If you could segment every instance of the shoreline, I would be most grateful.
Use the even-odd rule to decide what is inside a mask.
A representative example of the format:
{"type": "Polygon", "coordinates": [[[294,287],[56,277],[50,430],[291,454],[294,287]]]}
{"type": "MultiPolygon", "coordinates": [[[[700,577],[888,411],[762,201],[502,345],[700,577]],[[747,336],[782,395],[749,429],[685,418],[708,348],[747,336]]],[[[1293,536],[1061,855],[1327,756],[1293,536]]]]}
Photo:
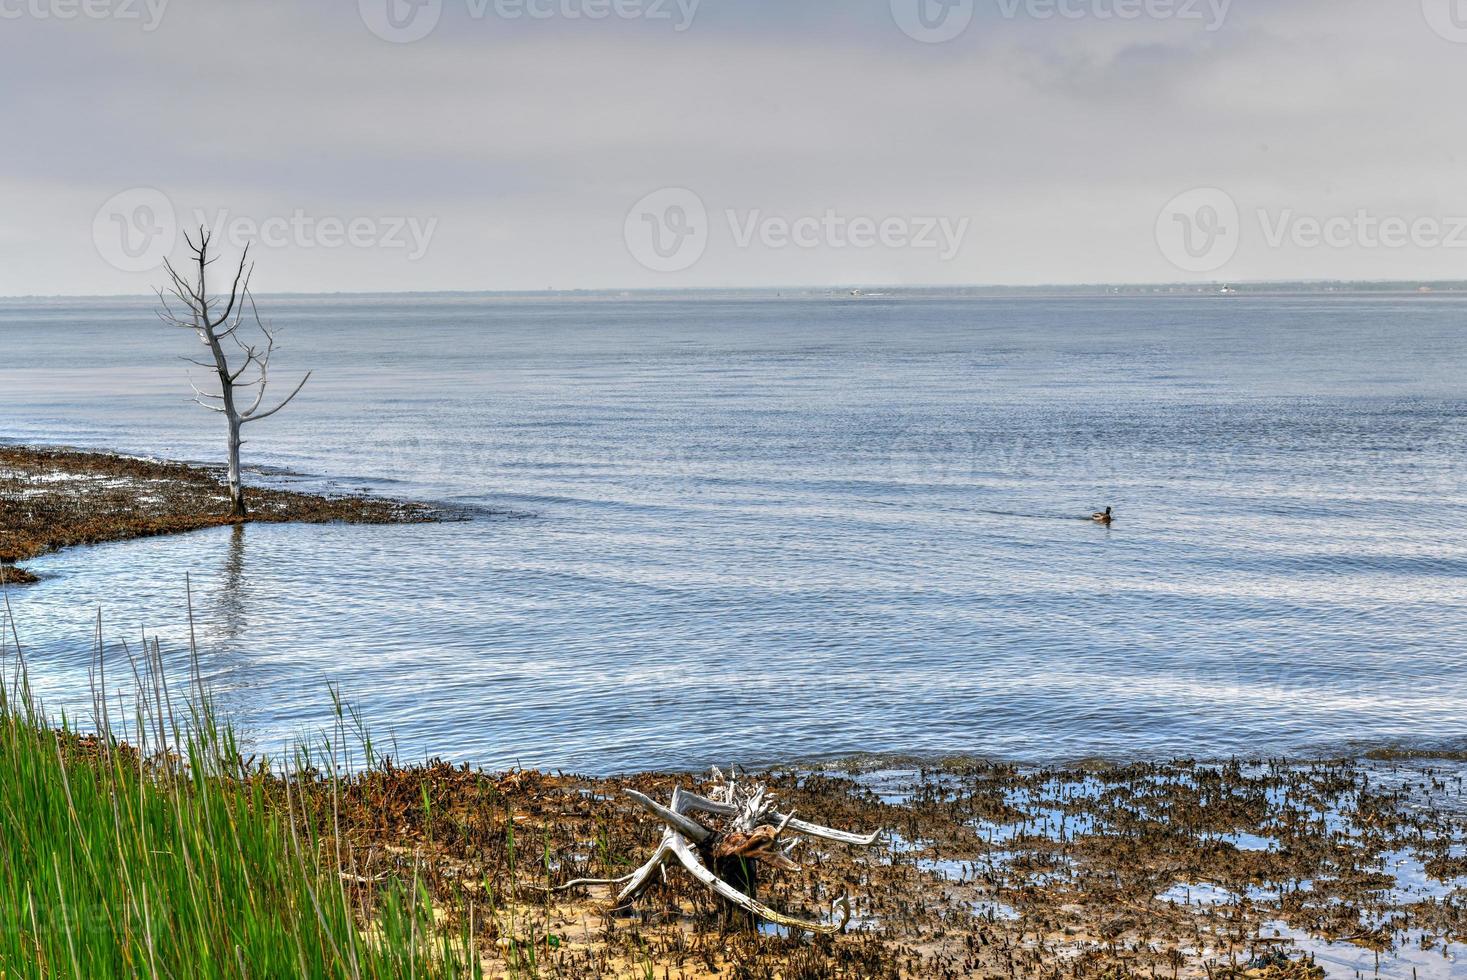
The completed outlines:
{"type": "MultiPolygon", "coordinates": [[[[300,766],[228,759],[206,778],[223,793],[250,793],[253,810],[316,842],[317,869],[339,883],[361,935],[373,936],[399,888],[410,882],[431,905],[432,942],[461,941],[485,977],[850,978],[1150,978],[1312,980],[1372,975],[1449,979],[1467,940],[1467,765],[1254,762],[1213,765],[1183,762],[1105,767],[1024,767],[987,763],[859,774],[789,768],[738,773],[740,782],[759,782],[801,819],[858,834],[882,832],[874,847],[803,840],[796,871],[759,873],[759,900],[787,914],[827,923],[833,900],[848,896],[853,916],[843,932],[827,937],[771,926],[752,932],[730,926],[706,892],[678,867],[632,906],[614,907],[615,887],[599,885],[548,893],[578,878],[621,878],[654,852],[663,826],[631,800],[630,789],[664,801],[678,787],[708,793],[708,774],[664,771],[597,778],[532,770],[492,772],[435,761],[405,767],[386,757],[347,775],[340,763],[370,750],[365,734],[338,730],[300,766]]],[[[139,751],[115,740],[42,728],[37,737],[55,740],[75,782],[119,758],[165,787],[177,781],[178,752],[139,751]]]]}
{"type": "MultiPolygon", "coordinates": [[[[531,770],[492,772],[435,760],[406,767],[384,758],[358,766],[299,769],[232,762],[262,812],[323,842],[318,856],[349,897],[364,935],[379,927],[390,888],[410,881],[424,888],[444,937],[461,933],[486,976],[658,976],[696,980],[727,977],[1142,978],[1316,980],[1388,969],[1387,975],[1452,978],[1451,957],[1467,954],[1467,753],[1386,747],[1333,760],[1122,761],[1093,759],[1050,765],[1004,763],[966,755],[937,758],[865,754],[749,772],[802,819],[857,834],[883,832],[873,848],[806,841],[796,871],[762,876],[760,900],[802,920],[829,921],[833,900],[848,894],[853,916],[844,933],[825,938],[781,929],[730,932],[715,903],[678,868],[633,908],[613,908],[606,887],[544,893],[577,878],[620,878],[653,853],[662,827],[625,794],[631,789],[665,801],[677,786],[708,792],[708,775],[684,770],[589,776],[531,770]]],[[[26,560],[59,548],[230,525],[218,469],[83,450],[0,445],[0,559],[26,560]]],[[[451,516],[430,506],[363,496],[332,497],[254,488],[252,522],[423,523],[451,516]]],[[[95,736],[49,733],[47,725],[35,737],[57,739],[72,775],[99,779],[100,760],[125,756],[167,769],[180,763],[95,736]]]]}
{"type": "Polygon", "coordinates": [[[227,515],[228,503],[222,468],[70,447],[43,447],[0,443],[0,579],[6,584],[30,584],[39,580],[20,563],[70,547],[181,533],[240,523],[327,523],[384,524],[433,523],[449,518],[446,511],[428,504],[354,494],[324,495],[255,486],[247,487],[250,515],[242,522],[227,515]]]}
{"type": "Polygon", "coordinates": [[[1316,962],[1355,960],[1364,973],[1375,963],[1423,976],[1467,935],[1467,861],[1460,843],[1466,830],[1463,768],[1353,764],[1183,763],[1077,768],[976,764],[856,775],[784,768],[741,777],[766,781],[785,807],[814,822],[856,833],[883,832],[872,849],[807,841],[798,872],[761,876],[760,898],[785,913],[826,921],[833,898],[849,894],[855,916],[844,934],[828,939],[768,929],[755,937],[725,934],[717,924],[716,909],[680,869],[632,910],[611,909],[612,887],[533,897],[526,886],[626,874],[654,850],[661,826],[625,798],[627,788],[665,800],[676,786],[707,792],[706,773],[645,773],[598,779],[530,771],[494,774],[437,764],[367,775],[344,798],[364,802],[343,833],[374,877],[393,848],[412,848],[415,870],[444,884],[440,896],[492,865],[510,868],[485,887],[509,897],[517,932],[499,937],[490,975],[513,974],[502,954],[551,935],[560,941],[538,952],[558,976],[626,976],[636,949],[652,949],[655,974],[701,980],[715,976],[906,977],[1252,977],[1295,980],[1353,976],[1355,971],[1326,973],[1316,962]],[[427,812],[462,822],[452,835],[419,830],[409,845],[393,827],[411,826],[412,818],[374,813],[369,802],[395,781],[406,786],[385,796],[406,799],[410,786],[428,794],[427,812]],[[485,851],[483,818],[474,801],[494,797],[535,858],[517,875],[508,856],[485,851]]]}

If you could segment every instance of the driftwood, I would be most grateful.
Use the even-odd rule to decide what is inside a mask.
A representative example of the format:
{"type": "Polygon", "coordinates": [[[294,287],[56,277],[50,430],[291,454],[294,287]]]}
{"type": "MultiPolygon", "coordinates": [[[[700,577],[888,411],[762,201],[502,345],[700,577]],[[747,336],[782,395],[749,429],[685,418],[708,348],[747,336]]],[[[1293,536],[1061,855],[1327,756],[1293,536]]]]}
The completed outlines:
{"type": "Polygon", "coordinates": [[[553,890],[560,891],[595,885],[622,885],[614,903],[618,908],[638,899],[664,873],[664,866],[674,860],[719,897],[744,912],[781,926],[822,934],[839,933],[851,919],[850,901],[845,895],[833,902],[831,922],[825,923],[793,918],[767,906],[754,897],[755,869],[759,863],[781,870],[794,870],[800,867],[790,856],[799,842],[798,838],[783,846],[782,840],[788,833],[866,847],[878,842],[880,831],[867,835],[854,834],[798,820],[793,813],[778,813],[763,785],[744,787],[714,768],[715,789],[708,798],[675,787],[668,807],[638,792],[627,789],[627,795],[666,825],[661,842],[650,859],[631,874],[615,879],[578,879],[553,890]],[[692,816],[694,812],[724,818],[723,829],[713,829],[692,816]],[[726,879],[736,874],[742,887],[737,887],[726,879]]]}

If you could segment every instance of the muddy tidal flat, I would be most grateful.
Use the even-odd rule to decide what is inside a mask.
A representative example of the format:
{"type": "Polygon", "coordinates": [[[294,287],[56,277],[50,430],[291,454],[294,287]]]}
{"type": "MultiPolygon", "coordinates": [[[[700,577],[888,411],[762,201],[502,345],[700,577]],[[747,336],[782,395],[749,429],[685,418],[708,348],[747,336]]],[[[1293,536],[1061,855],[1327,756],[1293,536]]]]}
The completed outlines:
{"type": "Polygon", "coordinates": [[[662,828],[624,794],[632,788],[665,801],[675,787],[707,789],[700,776],[663,774],[595,780],[529,771],[491,776],[445,765],[375,771],[354,780],[341,796],[339,833],[356,887],[407,873],[428,883],[459,927],[472,905],[489,975],[522,975],[531,961],[544,976],[1026,978],[1030,977],[1353,978],[1357,976],[1440,978],[1467,976],[1457,958],[1467,951],[1466,766],[1451,760],[1379,760],[1298,765],[1283,762],[1035,768],[955,763],[932,768],[773,773],[764,777],[785,808],[810,821],[857,832],[883,829],[882,841],[870,849],[806,840],[796,852],[802,871],[761,873],[760,900],[784,912],[816,920],[829,918],[834,900],[849,895],[854,916],[843,934],[820,938],[767,926],[758,932],[728,932],[706,892],[678,868],[632,909],[614,909],[604,885],[547,896],[541,886],[626,875],[654,850],[662,828]]]}
{"type": "MultiPolygon", "coordinates": [[[[183,532],[236,523],[228,514],[228,499],[221,469],[97,452],[0,445],[0,576],[10,584],[33,582],[35,578],[18,563],[65,547],[183,532]]],[[[276,489],[249,488],[250,521],[323,523],[334,522],[377,524],[433,521],[443,516],[429,506],[364,496],[327,497],[276,489]]]]}

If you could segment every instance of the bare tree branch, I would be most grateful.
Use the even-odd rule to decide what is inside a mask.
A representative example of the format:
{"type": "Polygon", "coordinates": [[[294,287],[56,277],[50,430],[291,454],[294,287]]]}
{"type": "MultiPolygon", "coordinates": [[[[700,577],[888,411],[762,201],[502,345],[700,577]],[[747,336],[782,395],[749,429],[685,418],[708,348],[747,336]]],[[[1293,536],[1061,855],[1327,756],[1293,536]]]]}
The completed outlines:
{"type": "MultiPolygon", "coordinates": [[[[283,401],[273,408],[263,413],[257,414],[253,412],[242,421],[251,422],[263,420],[278,412],[289,404],[304,387],[311,377],[312,372],[307,372],[295,389],[283,401]]],[[[263,385],[262,387],[260,395],[263,396],[263,385]]],[[[261,399],[257,398],[256,405],[261,399]]]]}

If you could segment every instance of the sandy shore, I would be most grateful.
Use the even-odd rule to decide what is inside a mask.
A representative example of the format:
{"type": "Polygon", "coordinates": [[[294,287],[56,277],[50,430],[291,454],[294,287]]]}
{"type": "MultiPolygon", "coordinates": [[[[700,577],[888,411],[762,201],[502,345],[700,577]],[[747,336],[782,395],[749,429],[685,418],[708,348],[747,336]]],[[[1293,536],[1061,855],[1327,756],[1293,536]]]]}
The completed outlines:
{"type": "MultiPolygon", "coordinates": [[[[0,445],[0,573],[9,584],[33,582],[36,578],[17,563],[66,547],[182,532],[232,523],[221,469],[94,452],[0,445]]],[[[323,523],[340,522],[375,524],[424,522],[440,519],[441,514],[429,506],[362,496],[327,497],[274,489],[249,488],[250,521],[323,523]]]]}

